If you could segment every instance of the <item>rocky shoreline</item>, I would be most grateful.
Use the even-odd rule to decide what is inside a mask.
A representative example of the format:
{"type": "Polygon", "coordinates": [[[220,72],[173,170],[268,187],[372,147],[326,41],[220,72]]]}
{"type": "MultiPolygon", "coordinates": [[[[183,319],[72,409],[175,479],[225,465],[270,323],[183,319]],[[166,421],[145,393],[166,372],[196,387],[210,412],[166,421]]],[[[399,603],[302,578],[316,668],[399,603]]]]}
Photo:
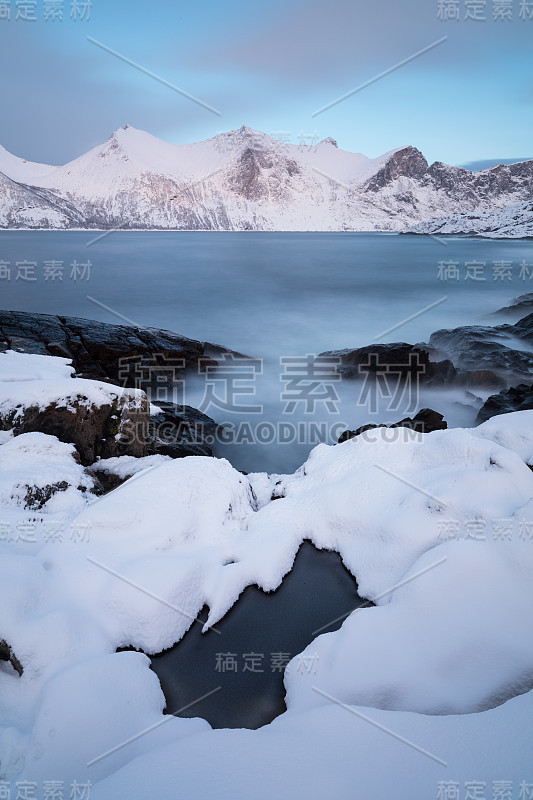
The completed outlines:
{"type": "MultiPolygon", "coordinates": [[[[191,406],[162,401],[154,409],[147,398],[165,388],[170,396],[176,383],[207,368],[215,369],[225,353],[242,356],[219,345],[193,340],[169,331],[112,324],[64,316],[0,311],[0,351],[58,357],[72,365],[68,399],[51,398],[49,404],[0,405],[0,429],[18,434],[33,432],[48,434],[75,446],[82,464],[88,468],[98,460],[126,456],[141,458],[152,456],[182,457],[192,455],[213,456],[213,445],[222,429],[209,417],[191,406]],[[92,382],[99,382],[101,395],[98,402],[90,402],[84,390],[92,382]]],[[[489,326],[467,326],[434,332],[427,343],[379,343],[357,348],[323,352],[317,359],[337,361],[332,371],[346,379],[379,379],[394,374],[400,382],[417,380],[421,385],[437,389],[453,388],[495,390],[479,410],[476,425],[497,414],[533,407],[533,312],[515,322],[489,326]]],[[[425,432],[441,428],[442,416],[430,409],[422,409],[414,418],[408,417],[393,425],[425,432]]],[[[502,314],[530,306],[529,294],[514,301],[502,314]]],[[[99,491],[104,491],[102,484],[115,485],[117,479],[100,469],[99,491]]],[[[376,422],[341,434],[340,441],[376,426],[376,422]]]]}
{"type": "Polygon", "coordinates": [[[105,382],[115,387],[115,392],[110,388],[109,402],[97,405],[88,403],[83,394],[83,383],[76,384],[81,394],[71,397],[68,404],[51,403],[45,408],[27,406],[22,413],[16,408],[0,411],[0,428],[18,433],[38,431],[56,436],[62,441],[75,443],[83,464],[90,465],[99,457],[104,459],[124,455],[139,457],[158,454],[180,457],[191,455],[212,455],[212,443],[219,428],[211,418],[190,406],[167,402],[159,403],[157,414],[151,414],[147,397],[138,408],[127,390],[141,388],[146,393],[167,388],[170,394],[173,386],[183,375],[217,365],[216,356],[231,351],[218,345],[193,340],[168,331],[103,323],[78,318],[20,312],[0,311],[0,352],[12,351],[22,353],[60,357],[71,361],[76,378],[105,382]]]}

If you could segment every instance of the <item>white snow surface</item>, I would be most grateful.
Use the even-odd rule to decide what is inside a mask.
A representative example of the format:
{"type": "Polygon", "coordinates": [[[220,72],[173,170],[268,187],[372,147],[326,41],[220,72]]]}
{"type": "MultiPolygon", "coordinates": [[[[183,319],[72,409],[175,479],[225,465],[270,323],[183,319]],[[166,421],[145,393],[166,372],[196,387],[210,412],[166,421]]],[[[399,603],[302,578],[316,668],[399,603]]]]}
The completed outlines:
{"type": "Polygon", "coordinates": [[[121,388],[105,382],[74,377],[74,370],[69,359],[57,357],[8,351],[0,354],[0,416],[5,417],[13,413],[21,417],[25,408],[32,407],[44,409],[54,403],[58,406],[75,409],[73,404],[88,406],[98,406],[111,403],[120,397],[120,403],[127,403],[133,407],[142,407],[146,402],[146,395],[142,390],[121,388]]]}
{"type": "Polygon", "coordinates": [[[28,161],[12,154],[0,145],[0,172],[16,182],[31,182],[43,178],[50,173],[54,171],[57,167],[49,165],[28,161]]]}
{"type": "MultiPolygon", "coordinates": [[[[3,592],[0,637],[8,642],[25,670],[21,677],[0,661],[0,780],[91,780],[94,798],[239,798],[258,797],[415,798],[436,797],[440,780],[503,780],[532,783],[533,641],[531,634],[533,585],[533,410],[495,417],[476,429],[444,430],[425,435],[404,429],[377,429],[337,446],[318,445],[298,472],[288,476],[241,475],[226,460],[198,457],[139,464],[143,469],[106,496],[96,499],[88,490],[91,480],[73,457],[73,448],[41,433],[2,438],[0,448],[0,583],[3,592]],[[273,591],[290,569],[301,542],[337,551],[358,582],[360,594],[376,604],[350,613],[338,631],[317,636],[307,650],[318,655],[316,675],[286,668],[287,712],[260,731],[212,731],[204,720],[163,717],[164,697],[145,654],[114,651],[129,644],[153,654],[179,641],[205,603],[210,607],[209,625],[216,625],[248,584],[273,591]],[[20,483],[48,484],[60,480],[69,485],[37,510],[24,508],[20,483]],[[31,522],[34,542],[7,534],[31,522]],[[269,502],[267,489],[279,479],[282,498],[269,502]],[[442,534],[449,521],[459,525],[456,539],[442,534]],[[512,536],[495,534],[501,522],[511,522],[512,536]],[[63,533],[61,539],[48,536],[52,523],[63,533]]],[[[45,357],[62,378],[69,369],[64,360],[45,357]]],[[[20,378],[15,356],[7,356],[5,374],[20,378]]],[[[110,464],[115,471],[132,465],[110,464]]]]}
{"type": "Polygon", "coordinates": [[[91,471],[96,472],[100,471],[115,475],[119,478],[124,480],[148,469],[153,469],[160,466],[164,463],[172,460],[170,456],[158,455],[153,455],[138,458],[131,456],[125,456],[113,457],[105,459],[101,458],[90,467],[91,471]]]}
{"type": "Polygon", "coordinates": [[[475,214],[471,213],[457,213],[420,223],[412,228],[409,232],[434,235],[457,234],[473,234],[480,235],[486,238],[526,238],[533,237],[533,204],[529,202],[512,204],[503,208],[489,209],[475,214]]]}

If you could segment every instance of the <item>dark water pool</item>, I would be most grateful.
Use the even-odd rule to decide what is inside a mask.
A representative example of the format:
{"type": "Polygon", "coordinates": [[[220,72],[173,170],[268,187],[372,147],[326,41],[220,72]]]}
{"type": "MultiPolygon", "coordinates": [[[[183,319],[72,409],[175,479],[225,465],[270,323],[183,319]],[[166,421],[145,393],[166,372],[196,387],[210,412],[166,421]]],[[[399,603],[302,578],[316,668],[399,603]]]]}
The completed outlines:
{"type": "MultiPolygon", "coordinates": [[[[297,554],[293,568],[275,592],[266,593],[254,586],[248,587],[225,617],[215,625],[220,635],[212,631],[202,634],[200,624],[195,623],[180,642],[162,654],[152,657],[152,667],[158,676],[167,701],[167,712],[186,717],[203,717],[215,728],[257,728],[268,723],[285,710],[283,672],[288,660],[298,655],[320,633],[338,629],[349,612],[364,602],[358,595],[356,582],[335,552],[317,550],[312,544],[305,542],[297,554]],[[197,700],[210,692],[214,692],[204,699],[197,700]]],[[[289,669],[319,675],[320,664],[311,647],[310,657],[295,659],[289,669]]],[[[204,622],[207,616],[205,608],[200,616],[204,622]]]]}

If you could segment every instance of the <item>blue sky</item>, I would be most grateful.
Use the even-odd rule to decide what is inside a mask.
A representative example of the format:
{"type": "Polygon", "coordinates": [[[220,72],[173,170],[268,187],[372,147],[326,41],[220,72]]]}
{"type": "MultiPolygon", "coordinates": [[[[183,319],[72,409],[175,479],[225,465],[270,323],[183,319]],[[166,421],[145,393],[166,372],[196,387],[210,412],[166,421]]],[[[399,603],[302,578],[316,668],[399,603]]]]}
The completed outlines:
{"type": "MultiPolygon", "coordinates": [[[[45,20],[45,8],[52,0],[34,0],[34,20],[15,19],[18,0],[10,0],[11,19],[0,19],[0,58],[2,63],[0,141],[8,150],[29,159],[62,164],[107,139],[113,130],[127,123],[174,143],[196,141],[245,124],[299,143],[302,133],[308,141],[333,136],[342,148],[375,156],[406,143],[418,146],[430,161],[439,160],[454,164],[533,157],[533,1],[524,9],[525,0],[511,0],[511,19],[494,20],[495,5],[509,0],[456,0],[460,20],[439,20],[439,0],[318,0],[270,0],[266,3],[237,0],[192,2],[161,0],[151,3],[121,0],[92,0],[89,20],[70,20],[71,0],[63,0],[63,20],[45,20]],[[220,111],[220,117],[95,45],[87,37],[91,37],[220,111]],[[315,111],[446,36],[447,40],[320,114],[315,111]],[[485,21],[466,20],[464,15],[476,4],[484,9],[485,21]]],[[[455,0],[444,3],[449,11],[455,0]]]]}

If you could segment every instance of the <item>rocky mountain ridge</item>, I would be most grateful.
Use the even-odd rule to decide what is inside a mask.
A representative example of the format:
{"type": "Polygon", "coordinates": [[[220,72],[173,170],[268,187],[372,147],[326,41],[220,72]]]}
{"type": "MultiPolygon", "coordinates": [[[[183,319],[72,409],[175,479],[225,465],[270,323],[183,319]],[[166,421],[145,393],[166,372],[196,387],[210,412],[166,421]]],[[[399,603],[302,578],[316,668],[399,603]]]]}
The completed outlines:
{"type": "Polygon", "coordinates": [[[533,195],[533,160],[494,167],[479,173],[437,162],[430,164],[415,146],[400,147],[374,159],[339,149],[335,140],[329,137],[316,145],[289,145],[245,126],[196,144],[172,145],[127,125],[115,131],[105,143],[65,165],[55,167],[27,162],[0,148],[0,229],[112,229],[308,231],[398,231],[433,232],[434,220],[456,214],[494,214],[518,204],[529,204],[533,195]],[[428,230],[416,230],[416,226],[429,224],[428,230]]]}

